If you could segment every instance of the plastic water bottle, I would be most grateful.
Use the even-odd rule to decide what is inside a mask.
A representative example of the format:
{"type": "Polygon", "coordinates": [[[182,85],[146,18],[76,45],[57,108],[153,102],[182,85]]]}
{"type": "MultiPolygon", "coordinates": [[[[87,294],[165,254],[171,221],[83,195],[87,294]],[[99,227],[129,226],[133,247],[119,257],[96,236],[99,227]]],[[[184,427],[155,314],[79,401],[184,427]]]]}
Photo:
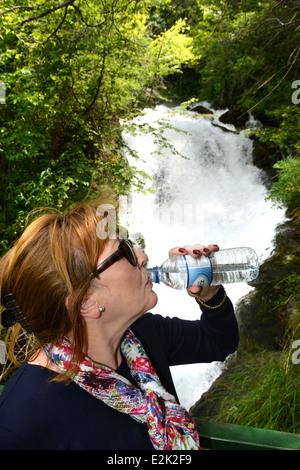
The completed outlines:
{"type": "Polygon", "coordinates": [[[159,267],[155,267],[147,269],[150,282],[154,283],[158,283],[162,282],[168,286],[177,289],[183,289],[192,285],[205,286],[216,285],[240,282],[245,282],[253,280],[257,277],[259,272],[257,255],[252,248],[244,247],[225,249],[213,253],[208,257],[203,255],[199,258],[195,258],[189,255],[183,256],[176,255],[169,258],[159,267]]]}

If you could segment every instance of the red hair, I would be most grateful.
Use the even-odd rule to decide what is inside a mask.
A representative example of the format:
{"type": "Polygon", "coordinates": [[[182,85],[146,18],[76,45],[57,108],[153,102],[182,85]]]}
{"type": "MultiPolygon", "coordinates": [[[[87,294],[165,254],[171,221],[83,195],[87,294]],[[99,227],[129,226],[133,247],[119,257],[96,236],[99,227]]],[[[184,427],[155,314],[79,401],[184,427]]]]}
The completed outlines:
{"type": "MultiPolygon", "coordinates": [[[[72,330],[74,341],[74,361],[78,363],[83,353],[85,341],[85,332],[84,323],[80,314],[80,308],[90,284],[90,273],[96,273],[97,261],[106,244],[108,239],[97,235],[97,226],[102,218],[97,215],[97,207],[101,204],[97,201],[93,203],[80,203],[64,214],[58,212],[45,214],[39,217],[30,224],[15,244],[6,254],[0,262],[0,281],[1,303],[5,307],[4,294],[11,293],[22,311],[22,316],[26,316],[26,323],[36,339],[36,349],[40,348],[47,344],[52,344],[72,330]],[[68,297],[68,308],[65,306],[68,297]]],[[[9,329],[21,330],[19,325],[15,325],[9,329]]],[[[16,335],[12,334],[13,344],[17,341],[16,335]]],[[[10,345],[11,352],[14,345],[10,345]]]]}

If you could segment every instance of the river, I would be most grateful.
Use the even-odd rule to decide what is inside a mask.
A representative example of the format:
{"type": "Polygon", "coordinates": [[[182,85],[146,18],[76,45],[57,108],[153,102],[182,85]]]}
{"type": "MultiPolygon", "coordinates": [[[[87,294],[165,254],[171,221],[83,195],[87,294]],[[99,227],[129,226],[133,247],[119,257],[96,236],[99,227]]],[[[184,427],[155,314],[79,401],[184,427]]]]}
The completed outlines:
{"type": "MultiPolygon", "coordinates": [[[[223,248],[239,246],[250,246],[257,252],[260,262],[266,259],[272,251],[276,226],[284,220],[286,211],[272,207],[271,201],[266,200],[268,192],[264,183],[266,174],[252,164],[252,142],[247,136],[247,132],[237,132],[234,126],[221,124],[218,117],[226,110],[215,110],[207,103],[202,103],[214,113],[206,116],[189,111],[184,111],[180,108],[170,108],[160,105],[153,109],[144,110],[144,113],[133,121],[143,129],[149,124],[155,131],[155,136],[149,132],[138,134],[131,132],[124,132],[123,137],[127,145],[136,152],[139,158],[126,154],[130,164],[150,175],[153,179],[150,185],[155,193],[133,193],[130,199],[126,198],[121,202],[121,221],[129,227],[130,234],[141,233],[145,240],[149,266],[160,265],[168,256],[168,251],[171,247],[200,242],[204,244],[214,243],[223,248]],[[159,149],[163,138],[179,152],[175,154],[168,148],[159,149]]],[[[172,374],[181,403],[188,409],[192,406],[209,387],[222,371],[224,363],[214,363],[171,367],[172,374]]],[[[154,289],[158,295],[158,305],[151,311],[166,316],[176,316],[186,319],[198,318],[199,310],[195,301],[184,292],[173,290],[163,285],[155,285],[154,289]]],[[[234,304],[252,289],[245,283],[226,285],[227,292],[234,304]]]]}

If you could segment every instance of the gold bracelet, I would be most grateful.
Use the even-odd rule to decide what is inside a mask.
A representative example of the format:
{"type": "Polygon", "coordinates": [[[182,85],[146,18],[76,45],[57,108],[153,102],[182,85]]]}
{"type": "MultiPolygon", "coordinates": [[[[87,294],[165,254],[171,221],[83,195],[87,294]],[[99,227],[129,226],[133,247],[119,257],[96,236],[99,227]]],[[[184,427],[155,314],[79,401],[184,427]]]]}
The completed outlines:
{"type": "Polygon", "coordinates": [[[226,299],[227,295],[226,291],[225,290],[224,288],[224,296],[221,302],[220,303],[220,304],[214,306],[210,306],[205,303],[197,296],[196,297],[196,298],[200,304],[209,309],[214,309],[218,308],[223,305],[226,299]]]}

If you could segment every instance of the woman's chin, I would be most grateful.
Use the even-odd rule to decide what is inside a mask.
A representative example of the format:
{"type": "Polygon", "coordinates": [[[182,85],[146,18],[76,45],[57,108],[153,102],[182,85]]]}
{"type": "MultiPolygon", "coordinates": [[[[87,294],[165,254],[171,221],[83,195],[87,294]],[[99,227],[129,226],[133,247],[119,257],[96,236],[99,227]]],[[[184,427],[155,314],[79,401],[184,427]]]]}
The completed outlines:
{"type": "Polygon", "coordinates": [[[152,303],[149,308],[150,309],[154,308],[156,305],[158,301],[158,297],[156,293],[153,290],[152,292],[153,296],[152,303]]]}

